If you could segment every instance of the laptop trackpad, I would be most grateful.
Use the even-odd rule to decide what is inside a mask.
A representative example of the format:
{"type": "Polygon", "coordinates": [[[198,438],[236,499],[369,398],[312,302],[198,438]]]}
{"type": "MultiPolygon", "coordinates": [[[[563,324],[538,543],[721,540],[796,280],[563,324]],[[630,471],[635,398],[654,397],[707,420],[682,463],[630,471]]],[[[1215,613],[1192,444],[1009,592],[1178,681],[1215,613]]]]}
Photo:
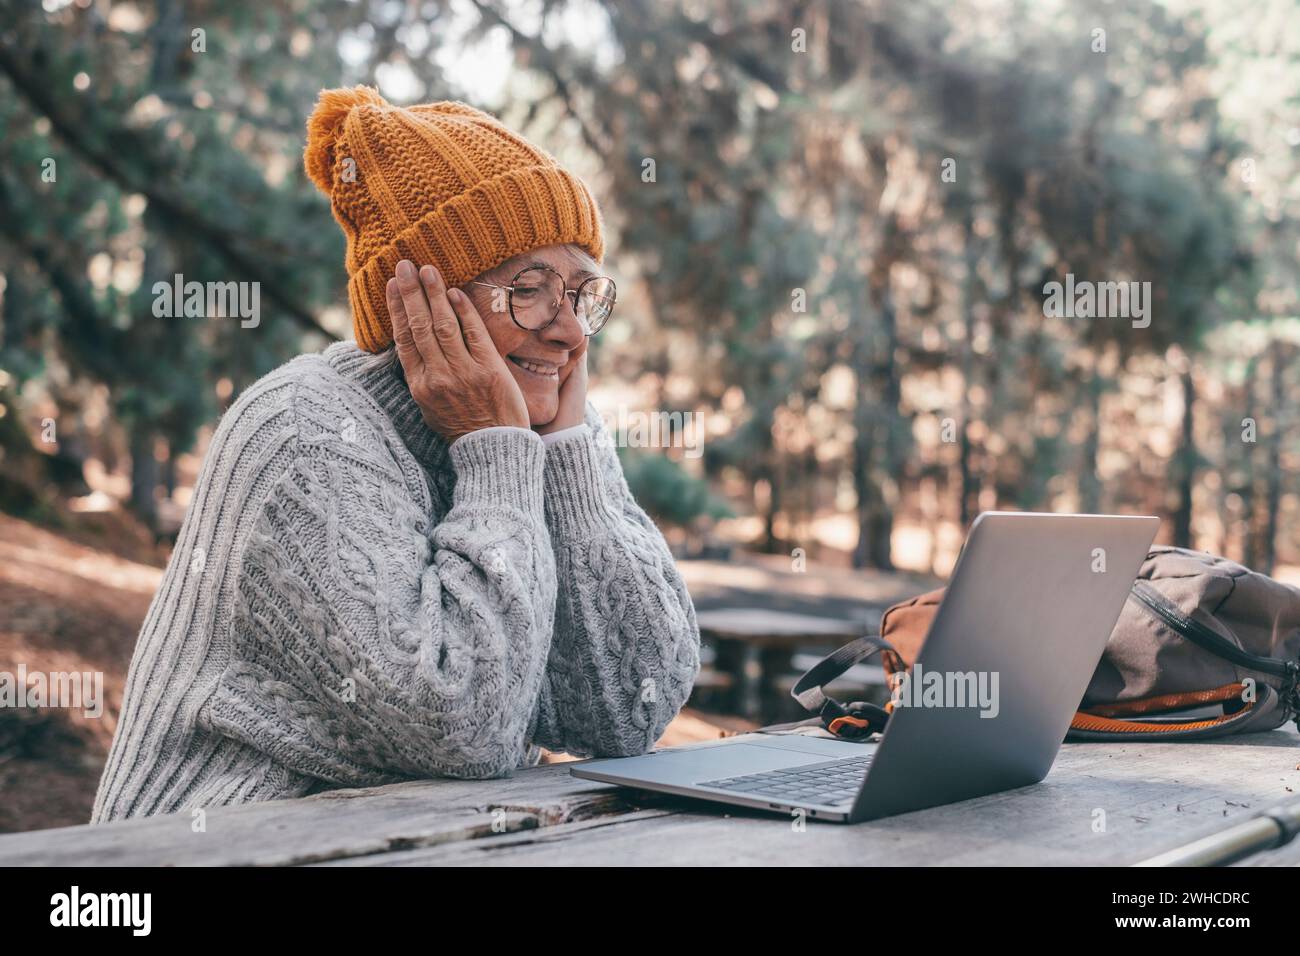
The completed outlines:
{"type": "Polygon", "coordinates": [[[663,783],[688,784],[806,764],[823,763],[829,758],[822,753],[805,753],[752,744],[735,744],[669,751],[637,757],[595,761],[583,769],[599,772],[602,777],[612,777],[663,783]]]}

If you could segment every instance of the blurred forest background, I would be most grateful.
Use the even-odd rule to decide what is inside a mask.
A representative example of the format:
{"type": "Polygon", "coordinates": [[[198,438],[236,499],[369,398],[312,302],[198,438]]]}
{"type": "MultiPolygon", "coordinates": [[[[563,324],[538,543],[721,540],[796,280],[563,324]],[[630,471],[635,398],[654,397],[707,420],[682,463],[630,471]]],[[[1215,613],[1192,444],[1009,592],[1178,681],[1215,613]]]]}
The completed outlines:
{"type": "Polygon", "coordinates": [[[677,448],[624,449],[629,482],[684,557],[796,553],[828,566],[947,573],[969,522],[984,508],[1155,513],[1166,518],[1161,540],[1217,552],[1294,581],[1300,569],[1300,20],[1295,2],[934,0],[0,0],[0,513],[8,549],[0,585],[11,655],[39,644],[54,655],[76,622],[48,619],[89,598],[77,582],[60,598],[50,576],[61,565],[121,589],[103,596],[96,639],[131,642],[156,578],[131,577],[164,561],[214,421],[247,384],[292,356],[348,334],[342,234],[300,168],[305,119],[322,87],[369,83],[397,103],[457,98],[495,113],[585,176],[604,208],[620,312],[593,343],[593,399],[599,407],[700,413],[707,426],[701,458],[677,448]],[[189,280],[260,282],[262,318],[255,329],[231,319],[155,318],[151,287],[179,272],[189,280]],[[1043,287],[1070,274],[1081,280],[1151,282],[1151,324],[1047,316],[1043,287]],[[108,611],[135,607],[118,626],[108,611]]]}

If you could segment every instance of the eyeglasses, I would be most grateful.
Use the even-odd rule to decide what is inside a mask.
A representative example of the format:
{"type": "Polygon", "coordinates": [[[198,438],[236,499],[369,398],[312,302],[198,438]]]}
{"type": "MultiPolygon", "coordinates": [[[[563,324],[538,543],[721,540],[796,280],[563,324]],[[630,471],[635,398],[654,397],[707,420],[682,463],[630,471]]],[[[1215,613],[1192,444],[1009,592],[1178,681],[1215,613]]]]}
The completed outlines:
{"type": "Polygon", "coordinates": [[[516,325],[528,331],[542,331],[551,325],[558,317],[566,296],[572,296],[574,313],[586,336],[593,336],[606,324],[614,309],[617,293],[614,280],[603,276],[593,276],[586,279],[573,290],[567,289],[564,276],[547,266],[531,266],[517,273],[508,286],[477,281],[472,284],[505,291],[507,295],[507,308],[516,325]]]}

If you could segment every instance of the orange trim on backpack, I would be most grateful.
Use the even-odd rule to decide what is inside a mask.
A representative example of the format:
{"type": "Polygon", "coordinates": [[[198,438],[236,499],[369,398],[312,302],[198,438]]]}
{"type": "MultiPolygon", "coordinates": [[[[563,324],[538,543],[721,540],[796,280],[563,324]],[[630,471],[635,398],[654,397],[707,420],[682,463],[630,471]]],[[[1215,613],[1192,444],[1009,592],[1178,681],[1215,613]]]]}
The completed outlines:
{"type": "Polygon", "coordinates": [[[1171,733],[1208,728],[1238,719],[1253,708],[1253,702],[1233,714],[1205,720],[1176,723],[1154,723],[1119,720],[1077,711],[1071,722],[1071,729],[1082,731],[1123,733],[1171,733]]]}
{"type": "Polygon", "coordinates": [[[840,728],[846,724],[861,729],[865,729],[870,726],[869,721],[864,719],[850,716],[841,716],[832,720],[828,727],[829,732],[838,735],[840,728]]]}
{"type": "Polygon", "coordinates": [[[1179,709],[1185,707],[1216,703],[1240,698],[1246,686],[1240,683],[1234,683],[1207,690],[1176,693],[1089,707],[1087,713],[1098,716],[1113,717],[1151,713],[1179,709]]]}

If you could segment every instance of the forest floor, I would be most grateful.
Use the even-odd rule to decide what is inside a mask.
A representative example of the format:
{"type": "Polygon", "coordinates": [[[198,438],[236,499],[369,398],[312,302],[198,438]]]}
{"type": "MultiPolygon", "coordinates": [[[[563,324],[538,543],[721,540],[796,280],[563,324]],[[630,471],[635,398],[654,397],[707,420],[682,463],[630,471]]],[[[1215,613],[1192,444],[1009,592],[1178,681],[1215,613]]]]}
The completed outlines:
{"type": "MultiPolygon", "coordinates": [[[[103,673],[102,715],[87,716],[82,709],[3,707],[0,715],[0,833],[87,823],[117,721],[125,680],[136,638],[166,564],[166,552],[143,528],[119,511],[70,516],[57,531],[0,513],[0,672],[16,676],[23,665],[28,672],[103,673]]],[[[744,731],[754,726],[738,719],[705,715],[686,707],[668,729],[660,743],[667,746],[720,737],[725,731],[744,731]]],[[[549,760],[567,760],[566,755],[551,755],[549,760]]]]}
{"type": "Polygon", "coordinates": [[[135,639],[161,575],[163,555],[131,521],[102,512],[79,522],[75,530],[52,531],[0,513],[0,670],[15,676],[22,664],[31,672],[102,672],[104,698],[101,716],[89,717],[80,709],[4,708],[0,716],[0,832],[66,825],[88,821],[98,780],[116,724],[125,677],[135,639]]]}

